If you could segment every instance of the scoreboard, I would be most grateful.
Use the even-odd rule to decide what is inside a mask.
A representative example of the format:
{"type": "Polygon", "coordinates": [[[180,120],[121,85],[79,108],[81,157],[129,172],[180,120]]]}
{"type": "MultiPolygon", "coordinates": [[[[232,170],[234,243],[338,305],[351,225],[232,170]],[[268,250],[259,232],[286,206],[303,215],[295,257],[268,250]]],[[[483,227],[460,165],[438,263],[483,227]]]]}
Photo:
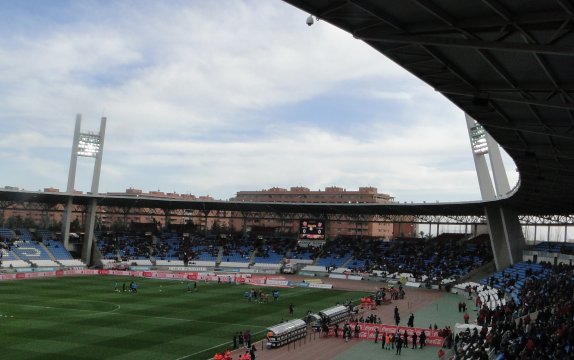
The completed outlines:
{"type": "Polygon", "coordinates": [[[325,223],[323,220],[319,220],[302,219],[300,222],[300,229],[299,238],[302,239],[325,240],[325,223]]]}

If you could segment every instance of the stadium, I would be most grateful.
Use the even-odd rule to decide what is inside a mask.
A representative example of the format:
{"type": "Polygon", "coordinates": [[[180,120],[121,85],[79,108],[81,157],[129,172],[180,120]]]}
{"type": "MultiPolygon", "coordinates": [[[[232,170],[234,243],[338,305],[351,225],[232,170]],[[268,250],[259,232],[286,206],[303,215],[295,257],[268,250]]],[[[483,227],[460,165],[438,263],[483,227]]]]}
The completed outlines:
{"type": "Polygon", "coordinates": [[[451,1],[285,0],[285,5],[300,8],[303,27],[323,22],[342,29],[432,87],[465,113],[482,201],[402,204],[393,202],[224,201],[129,194],[101,194],[98,189],[107,119],[102,118],[99,132],[83,131],[81,116],[77,116],[66,191],[28,191],[7,187],[0,191],[1,214],[57,214],[61,227],[52,229],[22,218],[4,218],[0,233],[0,310],[1,334],[0,359],[285,359],[374,359],[400,356],[410,359],[571,359],[573,355],[574,243],[567,241],[574,205],[572,167],[574,115],[573,78],[574,36],[572,30],[574,6],[569,0],[535,1],[486,0],[472,3],[451,1]],[[391,239],[360,236],[356,227],[353,236],[325,236],[337,223],[346,221],[368,229],[369,224],[399,224],[391,239]],[[91,191],[85,194],[74,191],[78,157],[93,160],[91,191]],[[499,145],[515,162],[520,180],[512,189],[501,169],[499,145]],[[536,242],[538,228],[562,227],[564,240],[536,242]],[[438,227],[433,236],[405,234],[401,227],[438,227]],[[123,219],[123,227],[102,227],[103,214],[123,219]],[[213,225],[220,219],[237,220],[241,227],[238,231],[213,225]],[[268,223],[289,224],[294,231],[267,231],[268,223]],[[457,233],[437,230],[439,226],[465,228],[457,233]],[[127,221],[134,214],[150,221],[127,221]]]}

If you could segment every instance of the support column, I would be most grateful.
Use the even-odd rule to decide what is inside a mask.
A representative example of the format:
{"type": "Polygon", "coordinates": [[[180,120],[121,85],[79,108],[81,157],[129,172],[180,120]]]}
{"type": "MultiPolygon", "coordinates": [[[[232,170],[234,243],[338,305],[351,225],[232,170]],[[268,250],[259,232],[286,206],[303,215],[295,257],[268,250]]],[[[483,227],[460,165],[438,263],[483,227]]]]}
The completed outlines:
{"type": "Polygon", "coordinates": [[[94,243],[94,231],[96,219],[97,203],[97,199],[92,199],[87,206],[86,221],[84,231],[85,231],[83,247],[82,248],[82,261],[87,264],[91,266],[92,260],[93,249],[94,243]]]}
{"type": "MultiPolygon", "coordinates": [[[[330,236],[331,237],[330,235],[328,235],[329,233],[331,222],[329,214],[325,213],[324,215],[323,213],[324,230],[324,232],[325,244],[330,236]]],[[[334,238],[336,237],[336,234],[332,236],[334,238]]]]}
{"type": "MultiPolygon", "coordinates": [[[[100,124],[100,130],[98,135],[89,134],[92,139],[98,138],[98,145],[97,150],[91,149],[82,153],[78,153],[82,156],[86,156],[95,157],[94,168],[91,187],[91,194],[96,195],[98,194],[99,183],[103,153],[104,142],[106,123],[106,118],[102,118],[100,124]]],[[[95,198],[89,201],[87,212],[87,217],[84,231],[85,233],[82,254],[82,261],[88,265],[92,265],[92,258],[94,242],[94,229],[96,221],[97,201],[95,198]]]]}
{"type": "Polygon", "coordinates": [[[76,118],[72,149],[70,163],[69,173],[67,187],[66,191],[68,195],[68,197],[62,218],[62,240],[64,247],[68,250],[70,250],[69,240],[70,230],[70,226],[73,204],[73,197],[75,182],[75,178],[77,163],[77,151],[80,137],[81,115],[77,113],[76,118]]]}
{"type": "Polygon", "coordinates": [[[510,192],[510,187],[502,159],[499,146],[491,136],[486,132],[486,141],[488,145],[488,150],[490,163],[492,171],[492,179],[493,177],[497,197],[503,196],[510,192]]]}
{"type": "Polygon", "coordinates": [[[242,216],[242,232],[244,238],[247,234],[247,222],[248,216],[247,212],[241,212],[242,216]]]}
{"type": "Polygon", "coordinates": [[[486,206],[485,211],[488,221],[488,225],[491,241],[491,245],[497,270],[501,270],[509,266],[522,260],[522,252],[525,246],[525,241],[517,215],[508,209],[504,209],[498,206],[486,206]]]}
{"type": "MultiPolygon", "coordinates": [[[[165,229],[169,229],[171,224],[170,217],[171,219],[171,210],[169,209],[163,209],[164,213],[164,227],[165,229]]],[[[159,230],[162,231],[162,229],[159,230]]]]}
{"type": "MultiPolygon", "coordinates": [[[[466,121],[472,148],[481,194],[483,200],[493,200],[504,196],[510,192],[510,188],[500,153],[499,146],[489,134],[471,117],[465,114],[466,121]],[[492,171],[492,178],[486,162],[486,155],[488,155],[492,171]]],[[[500,270],[521,260],[525,242],[521,226],[517,214],[510,210],[496,205],[492,205],[485,208],[492,249],[497,270],[500,270]]]]}

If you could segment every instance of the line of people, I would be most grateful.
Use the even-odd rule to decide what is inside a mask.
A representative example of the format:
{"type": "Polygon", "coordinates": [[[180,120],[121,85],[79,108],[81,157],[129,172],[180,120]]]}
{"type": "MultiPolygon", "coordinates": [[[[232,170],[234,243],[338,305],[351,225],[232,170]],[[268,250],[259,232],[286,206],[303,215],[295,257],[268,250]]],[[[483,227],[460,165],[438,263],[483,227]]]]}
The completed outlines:
{"type": "MultiPolygon", "coordinates": [[[[239,360],[255,360],[256,356],[255,354],[257,350],[256,349],[255,345],[253,344],[249,349],[245,350],[245,353],[238,355],[240,356],[236,359],[239,360]]],[[[224,353],[216,352],[214,355],[212,359],[215,360],[232,360],[232,354],[230,349],[227,349],[224,353]]]]}
{"type": "MultiPolygon", "coordinates": [[[[400,355],[401,351],[403,347],[408,348],[409,344],[409,337],[406,331],[401,335],[399,331],[393,333],[383,333],[381,337],[381,348],[385,350],[392,350],[396,349],[396,354],[400,355]]],[[[424,331],[422,331],[419,336],[415,331],[411,336],[411,341],[412,349],[423,349],[426,345],[426,335],[424,331]]],[[[375,343],[379,342],[378,341],[379,335],[378,327],[375,331],[375,343]]]]}

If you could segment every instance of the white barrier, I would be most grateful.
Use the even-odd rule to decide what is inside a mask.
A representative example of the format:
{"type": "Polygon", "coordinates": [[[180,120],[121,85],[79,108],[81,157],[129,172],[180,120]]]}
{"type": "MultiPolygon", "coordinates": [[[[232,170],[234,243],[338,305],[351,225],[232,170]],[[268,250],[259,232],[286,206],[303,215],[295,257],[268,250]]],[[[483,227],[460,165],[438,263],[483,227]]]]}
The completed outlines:
{"type": "Polygon", "coordinates": [[[314,283],[309,283],[309,288],[313,288],[328,289],[332,289],[332,284],[314,283]]]}
{"type": "Polygon", "coordinates": [[[156,265],[159,266],[183,266],[184,264],[185,263],[181,260],[156,260],[156,265]]]}
{"type": "Polygon", "coordinates": [[[189,272],[206,272],[208,268],[204,267],[196,266],[192,266],[190,267],[169,267],[168,270],[170,271],[189,272]]]}
{"type": "Polygon", "coordinates": [[[222,262],[218,265],[221,267],[240,268],[247,268],[249,267],[249,263],[247,262],[222,262]]]}
{"type": "Polygon", "coordinates": [[[281,268],[282,264],[274,263],[275,264],[267,263],[256,263],[252,266],[255,268],[266,269],[273,269],[277,270],[281,268]]]}
{"type": "Polygon", "coordinates": [[[331,274],[330,273],[329,278],[338,279],[357,280],[362,280],[362,277],[357,275],[336,274],[335,274],[331,274]]]}
{"type": "Polygon", "coordinates": [[[314,272],[328,272],[325,266],[309,265],[307,265],[301,269],[301,271],[314,272]]]}
{"type": "Polygon", "coordinates": [[[288,286],[288,282],[287,280],[283,280],[267,279],[266,282],[267,285],[274,286],[288,286]]]}
{"type": "Polygon", "coordinates": [[[81,260],[75,259],[63,259],[61,260],[57,260],[58,262],[64,266],[87,266],[81,260]]]}

